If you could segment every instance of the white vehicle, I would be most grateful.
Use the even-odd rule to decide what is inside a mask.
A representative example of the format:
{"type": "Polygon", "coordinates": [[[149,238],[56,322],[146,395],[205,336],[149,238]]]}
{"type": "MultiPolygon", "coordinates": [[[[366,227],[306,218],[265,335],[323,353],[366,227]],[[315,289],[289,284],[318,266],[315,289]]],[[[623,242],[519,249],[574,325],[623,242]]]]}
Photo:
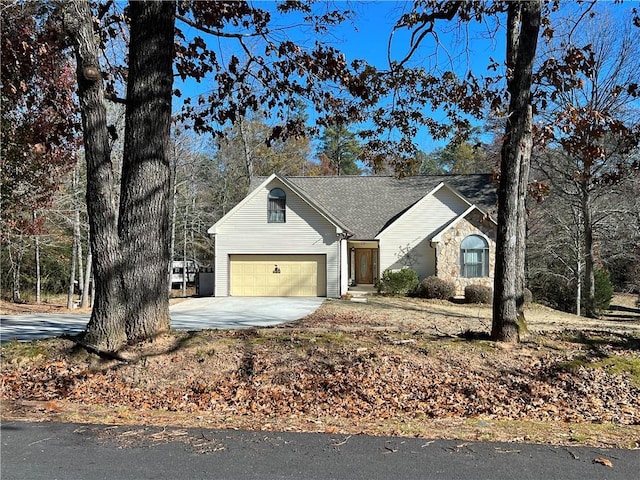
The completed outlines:
{"type": "Polygon", "coordinates": [[[170,278],[172,288],[176,287],[177,288],[182,284],[186,275],[186,283],[192,286],[195,282],[196,274],[198,269],[195,261],[186,261],[173,261],[170,278]]]}

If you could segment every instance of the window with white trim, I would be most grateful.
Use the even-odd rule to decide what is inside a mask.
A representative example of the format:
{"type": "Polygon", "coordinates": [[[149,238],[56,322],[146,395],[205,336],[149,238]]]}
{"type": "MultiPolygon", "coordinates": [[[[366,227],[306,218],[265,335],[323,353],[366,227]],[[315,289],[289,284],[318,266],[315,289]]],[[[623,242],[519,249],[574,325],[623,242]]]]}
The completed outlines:
{"type": "Polygon", "coordinates": [[[489,277],[489,246],[487,240],[483,237],[479,235],[470,235],[463,240],[461,246],[461,276],[466,278],[489,277]]]}
{"type": "Polygon", "coordinates": [[[268,195],[268,223],[285,223],[286,219],[286,193],[280,188],[273,188],[268,195]]]}

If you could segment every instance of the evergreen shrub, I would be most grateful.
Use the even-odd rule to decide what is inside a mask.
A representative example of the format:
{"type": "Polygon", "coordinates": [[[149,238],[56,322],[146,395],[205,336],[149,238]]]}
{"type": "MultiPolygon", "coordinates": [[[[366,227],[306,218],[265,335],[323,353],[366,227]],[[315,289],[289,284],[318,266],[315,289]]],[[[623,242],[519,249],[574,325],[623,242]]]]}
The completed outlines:
{"type": "Polygon", "coordinates": [[[407,295],[415,289],[419,282],[417,274],[412,268],[403,268],[402,269],[393,271],[388,269],[384,271],[381,278],[376,285],[378,292],[387,295],[407,295]]]}
{"type": "Polygon", "coordinates": [[[431,276],[422,280],[417,289],[416,290],[416,296],[428,299],[443,299],[447,300],[455,295],[455,287],[453,283],[449,281],[447,281],[435,276],[431,276]]]}
{"type": "Polygon", "coordinates": [[[465,303],[489,304],[493,302],[493,289],[489,287],[483,285],[477,284],[473,284],[465,287],[464,296],[465,294],[465,303]]]}

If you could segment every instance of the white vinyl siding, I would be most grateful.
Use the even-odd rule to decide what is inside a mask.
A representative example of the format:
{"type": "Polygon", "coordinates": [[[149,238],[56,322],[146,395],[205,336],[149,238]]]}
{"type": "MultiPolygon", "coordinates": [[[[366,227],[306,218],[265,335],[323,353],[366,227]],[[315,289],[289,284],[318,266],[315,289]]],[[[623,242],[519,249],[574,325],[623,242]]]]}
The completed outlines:
{"type": "Polygon", "coordinates": [[[215,296],[227,296],[230,292],[229,280],[230,262],[230,255],[267,255],[280,254],[323,255],[326,259],[326,296],[331,297],[340,297],[340,274],[339,267],[340,245],[336,227],[295,193],[275,178],[268,185],[251,195],[244,204],[223,221],[216,224],[215,247],[216,256],[215,261],[215,296]],[[283,189],[286,195],[286,223],[268,223],[268,195],[270,190],[277,187],[283,189]]]}
{"type": "Polygon", "coordinates": [[[389,269],[394,270],[406,267],[413,268],[421,279],[435,274],[436,251],[430,244],[430,238],[440,229],[466,210],[469,205],[447,187],[442,187],[433,194],[422,199],[382,232],[378,235],[380,252],[380,272],[389,269]]]}

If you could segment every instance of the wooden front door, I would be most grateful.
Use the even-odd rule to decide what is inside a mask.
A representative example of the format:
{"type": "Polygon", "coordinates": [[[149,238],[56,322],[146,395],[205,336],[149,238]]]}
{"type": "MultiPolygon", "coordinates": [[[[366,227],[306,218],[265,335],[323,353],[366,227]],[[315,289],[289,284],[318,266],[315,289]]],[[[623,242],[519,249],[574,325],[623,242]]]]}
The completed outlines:
{"type": "Polygon", "coordinates": [[[375,253],[375,249],[355,249],[355,271],[356,269],[355,279],[357,284],[373,284],[373,256],[375,253]]]}

